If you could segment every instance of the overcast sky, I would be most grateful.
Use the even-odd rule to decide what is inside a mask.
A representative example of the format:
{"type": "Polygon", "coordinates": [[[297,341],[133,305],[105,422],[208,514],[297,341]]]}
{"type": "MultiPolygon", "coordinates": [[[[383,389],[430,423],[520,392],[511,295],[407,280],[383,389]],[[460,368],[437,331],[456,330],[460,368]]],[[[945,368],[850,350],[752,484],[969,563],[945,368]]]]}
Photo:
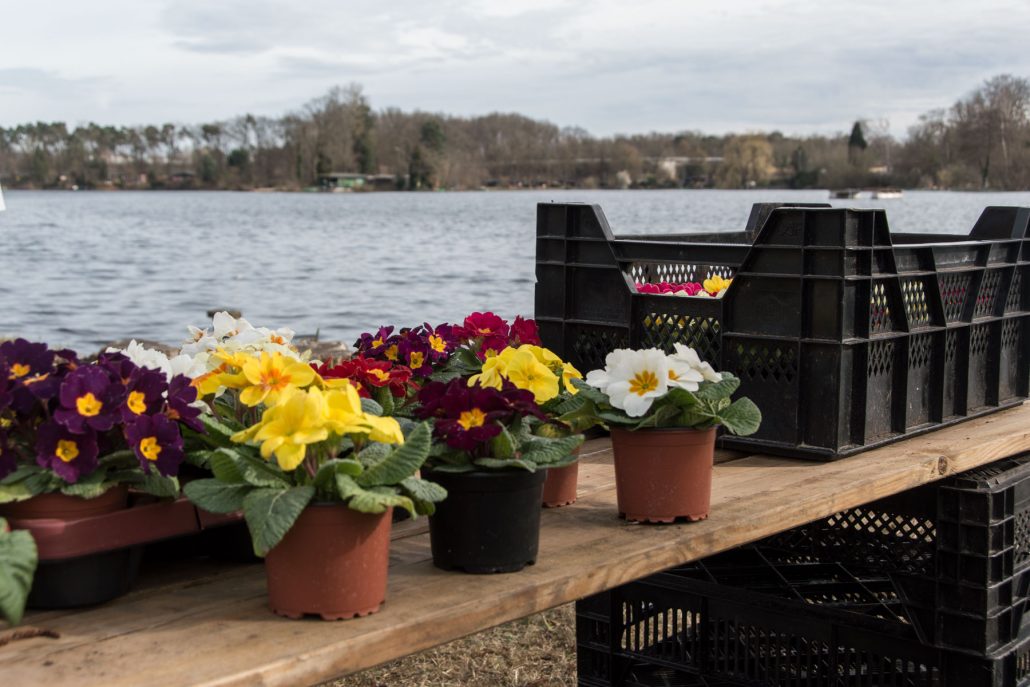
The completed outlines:
{"type": "Polygon", "coordinates": [[[991,76],[1002,73],[1030,76],[1029,0],[663,0],[424,0],[292,2],[257,0],[112,0],[28,2],[0,0],[0,126],[35,120],[121,124],[216,121],[244,113],[280,116],[338,84],[361,83],[374,108],[395,107],[468,115],[512,111],[598,134],[694,129],[712,132],[777,129],[795,134],[845,131],[856,117],[886,119],[898,136],[926,110],[947,106],[991,76]]]}

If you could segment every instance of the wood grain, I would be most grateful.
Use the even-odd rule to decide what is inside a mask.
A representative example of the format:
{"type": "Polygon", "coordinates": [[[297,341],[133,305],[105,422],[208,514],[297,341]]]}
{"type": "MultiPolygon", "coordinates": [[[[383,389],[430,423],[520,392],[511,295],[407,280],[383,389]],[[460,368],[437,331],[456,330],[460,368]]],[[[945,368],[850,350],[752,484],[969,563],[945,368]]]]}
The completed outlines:
{"type": "Polygon", "coordinates": [[[440,571],[430,565],[428,539],[417,522],[397,529],[406,530],[393,542],[388,600],[380,613],[361,619],[334,623],[281,620],[267,610],[262,566],[183,569],[182,578],[142,589],[97,609],[79,612],[32,613],[25,623],[60,633],[60,639],[23,639],[0,648],[0,683],[15,685],[219,685],[287,685],[310,684],[365,668],[524,616],[903,490],[1030,449],[1030,404],[833,463],[815,463],[775,457],[722,455],[714,474],[712,515],[707,521],[663,526],[629,524],[616,518],[614,485],[607,442],[595,439],[584,448],[579,502],[572,507],[544,510],[539,563],[520,573],[477,577],[440,571]]]}

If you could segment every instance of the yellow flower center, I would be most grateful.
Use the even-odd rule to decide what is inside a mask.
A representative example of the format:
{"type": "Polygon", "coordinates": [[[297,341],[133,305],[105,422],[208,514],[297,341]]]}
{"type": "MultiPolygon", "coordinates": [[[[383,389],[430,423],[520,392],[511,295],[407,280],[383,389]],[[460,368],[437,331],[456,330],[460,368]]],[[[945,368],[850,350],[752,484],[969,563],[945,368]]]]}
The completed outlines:
{"type": "Polygon", "coordinates": [[[127,407],[135,414],[139,415],[144,413],[147,409],[144,392],[134,391],[129,394],[127,401],[127,407]]]}
{"type": "Polygon", "coordinates": [[[439,336],[434,334],[430,335],[428,340],[431,347],[435,352],[441,353],[445,352],[446,348],[446,342],[439,336]]]}
{"type": "Polygon", "coordinates": [[[389,378],[389,374],[379,369],[373,368],[369,370],[369,374],[376,379],[381,382],[386,382],[389,378]]]}
{"type": "Polygon", "coordinates": [[[75,441],[61,439],[63,440],[59,440],[55,452],[56,456],[62,461],[68,463],[72,461],[79,456],[79,450],[75,441]]]}
{"type": "Polygon", "coordinates": [[[484,412],[476,407],[468,411],[463,411],[460,415],[457,423],[467,431],[474,427],[479,427],[485,425],[486,416],[484,412]]]}
{"type": "Polygon", "coordinates": [[[384,340],[381,338],[376,337],[378,338],[373,339],[372,343],[371,344],[372,349],[375,349],[380,347],[384,344],[384,340]]]}
{"type": "Polygon", "coordinates": [[[103,407],[103,403],[92,394],[92,392],[88,392],[76,399],[76,406],[79,414],[86,417],[92,417],[98,415],[101,411],[103,407]]]}
{"type": "Polygon", "coordinates": [[[151,436],[141,439],[139,447],[140,451],[147,460],[152,461],[157,461],[162,449],[156,437],[151,436]]]}
{"type": "Polygon", "coordinates": [[[421,368],[424,364],[424,353],[417,351],[410,353],[409,363],[411,368],[416,369],[421,368]]]}
{"type": "Polygon", "coordinates": [[[643,370],[636,373],[630,381],[629,392],[643,397],[647,393],[656,390],[658,386],[658,379],[656,374],[650,370],[643,370]]]}
{"type": "Polygon", "coordinates": [[[397,345],[392,345],[386,349],[385,355],[388,359],[392,361],[397,361],[398,357],[398,349],[397,345]]]}
{"type": "Polygon", "coordinates": [[[26,376],[31,370],[30,366],[19,363],[15,363],[10,368],[10,379],[17,379],[26,376]]]}

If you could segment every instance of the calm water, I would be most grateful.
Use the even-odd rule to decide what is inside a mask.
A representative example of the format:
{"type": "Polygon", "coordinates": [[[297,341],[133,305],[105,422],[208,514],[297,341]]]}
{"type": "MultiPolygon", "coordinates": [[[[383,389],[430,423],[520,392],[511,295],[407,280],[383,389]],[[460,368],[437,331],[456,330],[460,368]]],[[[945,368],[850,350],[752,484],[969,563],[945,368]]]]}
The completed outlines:
{"type": "MultiPolygon", "coordinates": [[[[826,191],[557,191],[413,194],[281,194],[172,192],[78,193],[6,191],[7,211],[0,214],[0,335],[19,335],[91,351],[108,341],[136,336],[172,343],[180,341],[188,323],[203,324],[208,308],[239,308],[254,324],[292,327],[300,333],[347,341],[381,323],[408,324],[457,320],[472,310],[491,309],[506,316],[533,312],[535,203],[549,200],[600,203],[616,233],[742,230],[752,203],[766,201],[827,202],[826,191]]],[[[837,205],[887,208],[892,230],[966,233],[985,205],[1030,205],[1030,193],[986,194],[907,192],[902,200],[834,201],[837,205]]]]}

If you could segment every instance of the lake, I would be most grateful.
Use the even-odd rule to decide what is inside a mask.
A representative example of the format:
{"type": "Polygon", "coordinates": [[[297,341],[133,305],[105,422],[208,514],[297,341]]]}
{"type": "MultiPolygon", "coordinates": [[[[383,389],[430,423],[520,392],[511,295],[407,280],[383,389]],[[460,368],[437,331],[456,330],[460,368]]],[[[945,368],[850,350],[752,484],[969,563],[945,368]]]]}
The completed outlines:
{"type": "MultiPolygon", "coordinates": [[[[187,192],[4,192],[8,211],[0,213],[0,336],[23,336],[89,352],[110,341],[133,336],[177,344],[186,333],[186,324],[204,325],[209,308],[237,308],[255,325],[293,327],[298,333],[348,341],[378,325],[454,321],[475,310],[491,309],[504,316],[533,313],[535,204],[548,201],[599,203],[616,233],[742,230],[753,202],[827,202],[827,191],[503,191],[501,192],[322,194],[187,192]]],[[[892,230],[967,233],[985,205],[1030,205],[1030,193],[909,192],[901,199],[832,201],[836,206],[886,207],[892,230]]]]}

